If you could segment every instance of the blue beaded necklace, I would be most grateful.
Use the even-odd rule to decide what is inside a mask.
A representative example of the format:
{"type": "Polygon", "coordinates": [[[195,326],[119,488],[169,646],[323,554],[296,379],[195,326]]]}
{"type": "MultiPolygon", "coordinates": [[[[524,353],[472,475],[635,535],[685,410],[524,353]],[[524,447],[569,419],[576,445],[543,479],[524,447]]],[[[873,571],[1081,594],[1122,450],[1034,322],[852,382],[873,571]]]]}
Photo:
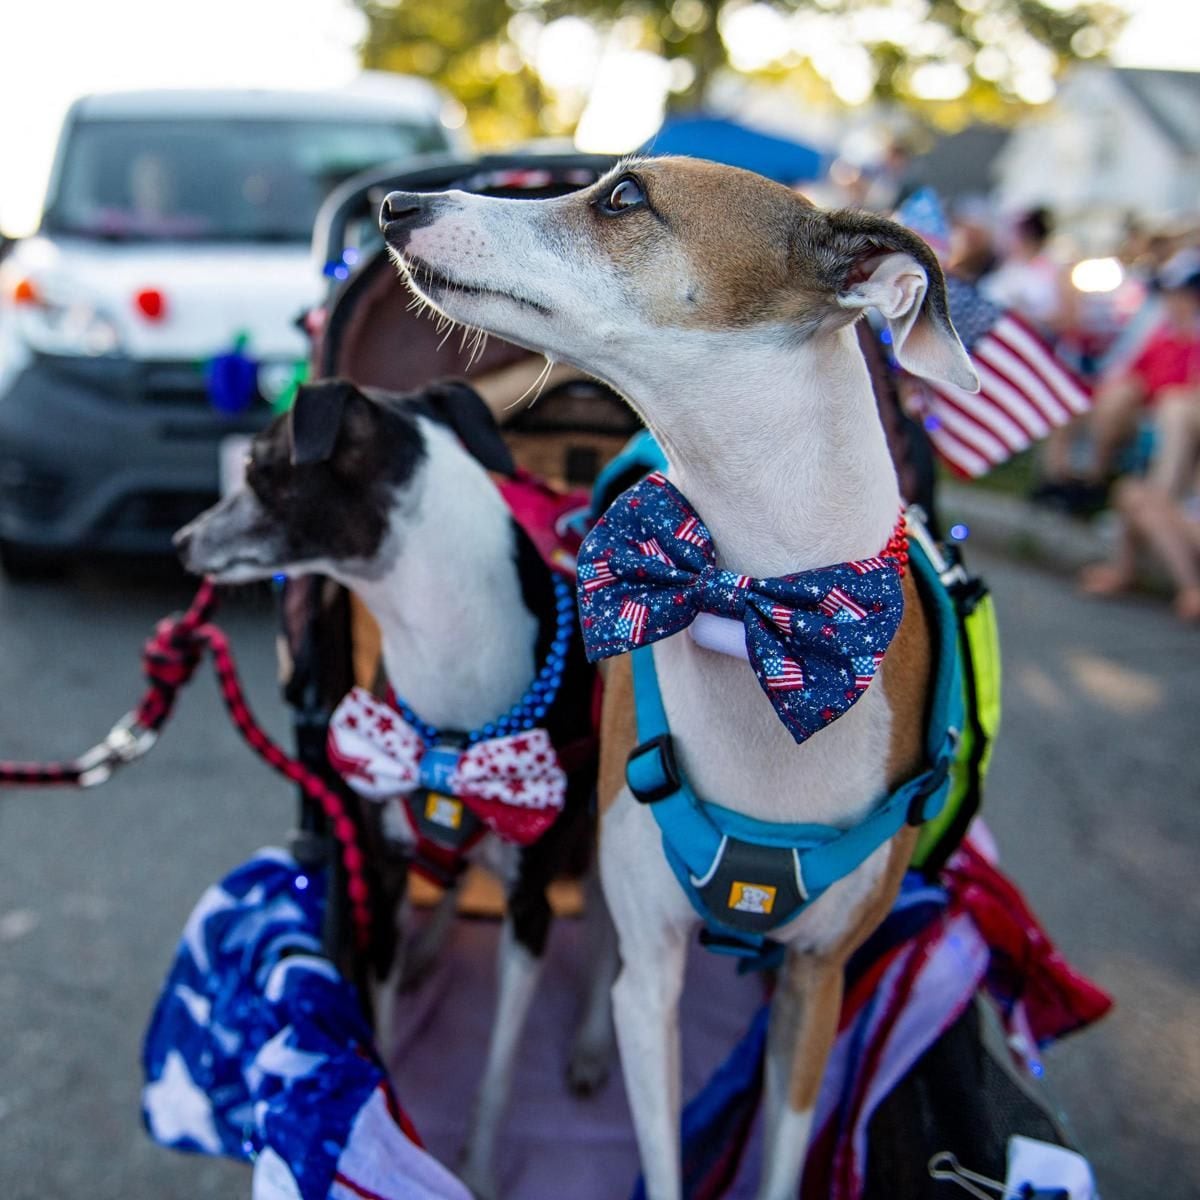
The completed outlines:
{"type": "MultiPolygon", "coordinates": [[[[569,643],[576,621],[576,602],[570,585],[560,574],[552,573],[556,607],[556,629],[546,660],[523,696],[502,717],[464,735],[468,746],[482,741],[530,730],[543,720],[554,703],[561,687],[569,643]]],[[[392,691],[391,702],[404,720],[418,733],[426,747],[432,747],[444,739],[442,732],[420,719],[410,706],[392,691]]]]}

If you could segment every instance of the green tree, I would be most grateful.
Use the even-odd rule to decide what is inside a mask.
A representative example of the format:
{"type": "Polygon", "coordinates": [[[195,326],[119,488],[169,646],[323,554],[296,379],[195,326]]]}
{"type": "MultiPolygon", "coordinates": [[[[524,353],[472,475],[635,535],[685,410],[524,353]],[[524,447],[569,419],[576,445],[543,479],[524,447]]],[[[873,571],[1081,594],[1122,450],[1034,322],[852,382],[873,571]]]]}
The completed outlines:
{"type": "Polygon", "coordinates": [[[1121,28],[1125,13],[1106,0],[775,0],[710,2],[705,0],[352,0],[368,18],[362,54],[364,67],[415,73],[438,81],[466,106],[476,138],[487,145],[537,134],[569,134],[580,114],[547,86],[533,67],[529,34],[563,16],[580,16],[604,30],[619,22],[627,40],[631,29],[638,48],[655,52],[676,66],[673,106],[690,108],[702,102],[719,73],[729,70],[768,79],[795,91],[806,103],[846,103],[872,98],[903,103],[938,124],[952,127],[973,118],[1006,120],[1045,95],[1046,83],[1073,60],[1103,55],[1121,28]],[[776,25],[794,34],[749,63],[730,54],[737,24],[745,21],[751,17],[788,18],[776,25]],[[843,66],[851,57],[858,67],[853,93],[848,95],[843,66]],[[810,52],[804,37],[794,37],[802,22],[824,49],[810,52]]]}

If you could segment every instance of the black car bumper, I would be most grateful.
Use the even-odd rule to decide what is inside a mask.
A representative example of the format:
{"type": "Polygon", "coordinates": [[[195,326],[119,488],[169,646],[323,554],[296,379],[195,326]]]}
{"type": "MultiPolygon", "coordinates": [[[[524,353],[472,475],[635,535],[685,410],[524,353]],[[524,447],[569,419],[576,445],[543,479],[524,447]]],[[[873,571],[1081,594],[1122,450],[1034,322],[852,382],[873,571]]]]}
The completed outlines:
{"type": "Polygon", "coordinates": [[[254,432],[270,419],[270,408],[259,398],[244,414],[229,418],[213,410],[206,400],[202,369],[191,363],[141,363],[120,359],[82,359],[37,355],[0,397],[0,539],[15,545],[57,552],[169,552],[171,533],[217,499],[219,488],[219,453],[222,440],[231,434],[254,432]]]}

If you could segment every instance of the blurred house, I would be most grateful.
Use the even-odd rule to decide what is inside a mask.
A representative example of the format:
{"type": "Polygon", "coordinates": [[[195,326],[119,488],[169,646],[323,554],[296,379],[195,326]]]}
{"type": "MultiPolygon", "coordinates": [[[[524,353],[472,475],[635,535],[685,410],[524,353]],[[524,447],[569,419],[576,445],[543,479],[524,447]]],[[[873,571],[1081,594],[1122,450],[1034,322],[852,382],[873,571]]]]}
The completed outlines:
{"type": "Polygon", "coordinates": [[[1056,99],[1043,116],[1032,118],[1014,131],[995,163],[996,195],[1001,207],[1011,211],[1044,204],[1088,230],[1094,239],[1110,236],[1130,212],[1144,219],[1162,221],[1195,213],[1200,206],[1200,73],[1091,66],[1077,68],[1063,81],[1056,99]]]}

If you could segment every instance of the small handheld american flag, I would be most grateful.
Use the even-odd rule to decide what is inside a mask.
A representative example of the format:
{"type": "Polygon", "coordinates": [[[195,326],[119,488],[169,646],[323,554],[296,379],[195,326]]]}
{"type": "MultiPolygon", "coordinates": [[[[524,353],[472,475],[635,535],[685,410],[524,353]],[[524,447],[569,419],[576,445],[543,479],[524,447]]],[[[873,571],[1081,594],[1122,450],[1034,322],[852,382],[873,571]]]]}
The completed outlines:
{"type": "Polygon", "coordinates": [[[1069,370],[1024,319],[989,302],[970,284],[948,277],[947,286],[951,317],[979,376],[981,388],[975,395],[951,385],[924,380],[930,401],[923,423],[936,449],[959,473],[976,478],[1091,408],[1091,390],[1069,370]]]}
{"type": "MultiPolygon", "coordinates": [[[[978,478],[1090,408],[1091,390],[1054,354],[1053,350],[1023,318],[988,301],[974,285],[948,275],[946,282],[950,316],[980,379],[980,390],[976,395],[940,382],[922,381],[928,402],[922,421],[935,448],[957,473],[978,478]]],[[[896,219],[924,238],[937,250],[947,245],[948,226],[935,193],[921,188],[896,214],[896,219]]]]}

